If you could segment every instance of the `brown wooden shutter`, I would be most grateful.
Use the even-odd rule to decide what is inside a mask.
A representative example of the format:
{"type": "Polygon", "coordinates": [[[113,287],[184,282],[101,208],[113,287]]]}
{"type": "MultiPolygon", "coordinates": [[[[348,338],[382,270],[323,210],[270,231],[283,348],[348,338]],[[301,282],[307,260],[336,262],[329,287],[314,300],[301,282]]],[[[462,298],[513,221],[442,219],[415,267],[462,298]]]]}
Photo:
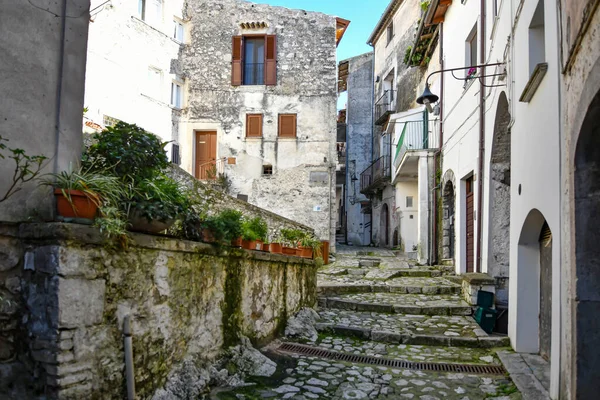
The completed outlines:
{"type": "Polygon", "coordinates": [[[297,126],[296,114],[279,114],[279,136],[282,137],[292,137],[292,138],[296,137],[296,124],[297,126]]]}
{"type": "Polygon", "coordinates": [[[231,75],[232,86],[237,86],[242,85],[242,77],[243,55],[243,40],[242,36],[234,36],[232,42],[232,77],[231,75]]]}
{"type": "Polygon", "coordinates": [[[265,58],[265,85],[277,85],[277,54],[276,35],[267,35],[265,38],[266,47],[265,58]]]}
{"type": "Polygon", "coordinates": [[[263,116],[262,114],[247,114],[246,127],[246,137],[262,137],[263,116]]]}

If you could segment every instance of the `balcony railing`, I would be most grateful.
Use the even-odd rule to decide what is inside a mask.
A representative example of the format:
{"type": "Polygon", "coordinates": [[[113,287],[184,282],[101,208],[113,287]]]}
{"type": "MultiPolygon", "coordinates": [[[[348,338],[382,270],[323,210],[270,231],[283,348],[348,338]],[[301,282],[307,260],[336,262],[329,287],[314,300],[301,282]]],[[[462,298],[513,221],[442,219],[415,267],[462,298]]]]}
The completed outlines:
{"type": "Polygon", "coordinates": [[[225,163],[227,159],[225,157],[213,160],[212,160],[197,166],[196,177],[200,180],[216,180],[219,176],[219,175],[224,173],[224,169],[225,163]]]}
{"type": "Polygon", "coordinates": [[[365,194],[373,192],[378,189],[383,187],[390,181],[391,175],[391,156],[385,155],[375,161],[361,173],[360,186],[361,190],[360,191],[365,194]]]}
{"type": "Polygon", "coordinates": [[[395,111],[395,104],[396,90],[386,90],[380,98],[376,101],[375,106],[375,125],[380,125],[384,124],[387,119],[387,117],[395,111]]]}
{"type": "Polygon", "coordinates": [[[396,144],[396,151],[394,159],[394,167],[396,171],[401,163],[406,153],[410,151],[417,150],[437,149],[439,146],[437,135],[429,133],[429,125],[428,121],[412,121],[410,122],[405,122],[400,136],[396,144]]]}

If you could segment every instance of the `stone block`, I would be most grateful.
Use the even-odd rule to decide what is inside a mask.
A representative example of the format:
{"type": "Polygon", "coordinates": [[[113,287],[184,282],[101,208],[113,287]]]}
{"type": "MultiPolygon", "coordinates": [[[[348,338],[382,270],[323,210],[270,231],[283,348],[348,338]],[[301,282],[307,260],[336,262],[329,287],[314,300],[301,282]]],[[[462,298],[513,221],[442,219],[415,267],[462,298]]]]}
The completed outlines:
{"type": "Polygon", "coordinates": [[[390,343],[394,344],[398,344],[402,343],[402,335],[397,333],[392,332],[380,331],[371,331],[371,340],[378,342],[390,343]]]}
{"type": "Polygon", "coordinates": [[[388,292],[390,291],[390,287],[385,285],[371,285],[370,288],[372,292],[388,292]]]}
{"type": "Polygon", "coordinates": [[[56,377],[64,377],[68,375],[80,373],[84,371],[92,371],[92,363],[64,363],[62,364],[51,364],[45,365],[45,369],[47,374],[52,375],[56,377]]]}
{"type": "Polygon", "coordinates": [[[419,286],[409,287],[411,286],[407,287],[406,288],[406,292],[409,294],[418,294],[423,293],[424,287],[419,286]]]}
{"type": "Polygon", "coordinates": [[[57,391],[55,397],[60,400],[76,400],[87,399],[91,398],[92,390],[92,386],[91,382],[87,382],[82,384],[77,384],[66,388],[62,388],[57,391]]]}
{"type": "Polygon", "coordinates": [[[7,271],[17,266],[22,256],[23,252],[22,248],[18,240],[10,238],[4,237],[0,237],[0,272],[7,271]]]}
{"type": "Polygon", "coordinates": [[[83,383],[91,379],[91,372],[83,372],[79,373],[72,373],[65,376],[61,378],[61,377],[49,375],[47,377],[47,381],[46,381],[49,386],[60,387],[64,387],[79,383],[83,383]]]}
{"type": "Polygon", "coordinates": [[[423,294],[434,295],[439,293],[441,288],[442,287],[434,286],[423,286],[421,292],[423,294]]]}
{"type": "Polygon", "coordinates": [[[394,305],[393,309],[395,313],[402,314],[406,314],[417,315],[421,314],[421,307],[417,306],[403,305],[394,305]]]}
{"type": "Polygon", "coordinates": [[[403,286],[393,286],[392,284],[389,288],[390,292],[395,293],[399,293],[406,294],[407,292],[407,287],[403,286]]]}
{"type": "Polygon", "coordinates": [[[356,337],[362,339],[370,339],[371,335],[371,331],[367,329],[363,328],[355,327],[351,327],[343,325],[336,325],[332,327],[332,328],[335,333],[339,335],[356,337]]]}
{"type": "Polygon", "coordinates": [[[80,326],[90,326],[101,322],[104,310],[104,306],[106,286],[104,280],[67,279],[59,278],[58,283],[58,302],[59,306],[58,321],[59,328],[74,328],[80,326]]]}
{"type": "Polygon", "coordinates": [[[387,304],[369,303],[357,303],[356,306],[356,310],[359,311],[369,311],[376,312],[391,313],[393,310],[392,306],[387,304]]]}
{"type": "Polygon", "coordinates": [[[46,273],[51,274],[57,274],[59,267],[59,258],[60,246],[53,245],[51,246],[44,246],[38,247],[32,252],[33,256],[34,268],[37,271],[46,273]]]}
{"type": "Polygon", "coordinates": [[[15,350],[13,344],[10,342],[1,338],[0,339],[0,361],[8,360],[12,358],[15,354],[15,350]]]}
{"type": "Polygon", "coordinates": [[[338,298],[329,298],[327,304],[328,302],[328,307],[333,308],[347,310],[356,310],[356,305],[353,301],[337,299],[338,298]]]}
{"type": "Polygon", "coordinates": [[[9,292],[13,294],[17,294],[17,293],[21,292],[21,287],[20,278],[16,276],[8,278],[5,281],[5,286],[9,292]]]}

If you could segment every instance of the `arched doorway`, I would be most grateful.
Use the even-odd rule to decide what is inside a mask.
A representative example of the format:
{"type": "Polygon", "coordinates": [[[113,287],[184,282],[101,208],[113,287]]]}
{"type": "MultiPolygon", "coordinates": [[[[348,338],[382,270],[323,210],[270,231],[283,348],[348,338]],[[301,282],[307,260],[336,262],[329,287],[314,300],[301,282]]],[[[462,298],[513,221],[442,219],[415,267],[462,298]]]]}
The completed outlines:
{"type": "Polygon", "coordinates": [[[514,326],[516,333],[515,350],[519,352],[540,353],[545,359],[550,360],[552,317],[552,232],[544,217],[538,209],[532,209],[526,218],[519,239],[517,258],[517,296],[519,300],[519,306],[516,310],[517,316],[514,326]]]}
{"type": "Polygon", "coordinates": [[[389,211],[388,206],[385,202],[382,207],[381,217],[380,222],[380,229],[381,233],[382,243],[385,246],[389,246],[389,211]]]}
{"type": "Polygon", "coordinates": [[[508,302],[508,284],[510,249],[510,192],[511,152],[510,117],[508,101],[506,95],[502,91],[498,102],[492,143],[490,167],[490,194],[489,245],[488,272],[496,281],[497,287],[496,291],[497,301],[508,302]]]}
{"type": "Polygon", "coordinates": [[[575,212],[575,290],[573,303],[574,319],[574,353],[575,366],[574,377],[575,399],[597,398],[600,379],[600,312],[600,126],[600,92],[598,92],[589,107],[581,128],[575,154],[574,188],[575,212]]]}
{"type": "Polygon", "coordinates": [[[452,181],[447,181],[444,187],[443,194],[443,223],[442,232],[443,236],[442,241],[442,258],[446,260],[454,260],[455,256],[455,191],[452,181]]]}

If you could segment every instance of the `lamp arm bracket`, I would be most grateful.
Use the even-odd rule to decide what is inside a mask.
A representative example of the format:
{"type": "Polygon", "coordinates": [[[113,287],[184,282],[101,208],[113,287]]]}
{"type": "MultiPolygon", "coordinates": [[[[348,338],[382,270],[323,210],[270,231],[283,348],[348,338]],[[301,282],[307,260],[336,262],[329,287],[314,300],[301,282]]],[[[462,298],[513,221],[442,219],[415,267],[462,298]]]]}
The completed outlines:
{"type": "MultiPolygon", "coordinates": [[[[505,65],[505,62],[498,63],[493,63],[485,64],[470,66],[445,69],[434,71],[427,76],[426,80],[426,84],[428,84],[429,78],[434,75],[439,73],[448,72],[452,72],[453,77],[458,80],[466,80],[471,78],[459,78],[454,75],[454,71],[466,70],[473,68],[478,68],[494,66],[505,65]]],[[[492,75],[480,76],[480,78],[491,76],[498,76],[504,74],[496,74],[492,75]]]]}

